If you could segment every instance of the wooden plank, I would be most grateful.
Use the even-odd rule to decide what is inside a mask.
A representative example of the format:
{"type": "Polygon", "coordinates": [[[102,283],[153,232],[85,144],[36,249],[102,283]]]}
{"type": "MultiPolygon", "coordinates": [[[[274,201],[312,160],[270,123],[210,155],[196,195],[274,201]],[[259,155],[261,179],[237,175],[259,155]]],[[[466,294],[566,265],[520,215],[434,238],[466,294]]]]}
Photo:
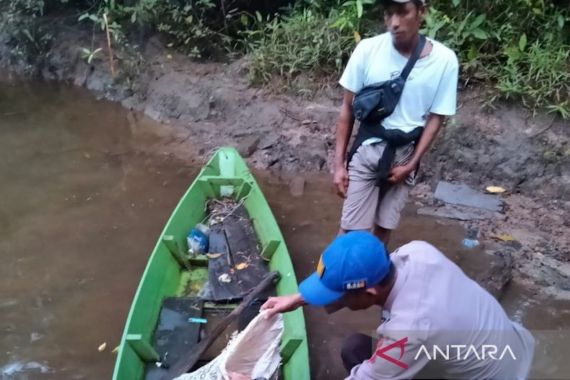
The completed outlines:
{"type": "Polygon", "coordinates": [[[257,238],[244,206],[240,205],[230,216],[226,217],[223,223],[226,234],[228,246],[232,258],[233,264],[238,280],[244,291],[254,288],[265,276],[269,272],[259,252],[257,238]]]}
{"type": "Polygon", "coordinates": [[[150,344],[150,343],[143,339],[142,334],[128,334],[126,337],[126,341],[142,360],[146,362],[154,362],[158,361],[160,357],[159,355],[150,344]]]}
{"type": "Polygon", "coordinates": [[[198,343],[200,336],[201,324],[188,322],[188,318],[201,318],[203,313],[203,301],[196,298],[174,297],[164,298],[154,338],[153,344],[162,359],[168,363],[175,363],[185,352],[198,343]],[[165,359],[166,352],[168,354],[165,359]]]}
{"type": "Polygon", "coordinates": [[[227,245],[226,237],[224,232],[224,228],[222,224],[216,224],[211,227],[209,238],[209,253],[210,257],[208,263],[208,271],[209,285],[212,290],[212,300],[218,301],[225,300],[231,300],[240,299],[243,295],[243,289],[239,283],[235,271],[232,271],[232,264],[227,245]],[[223,282],[224,277],[230,280],[230,282],[223,282]]]}
{"type": "Polygon", "coordinates": [[[199,341],[202,324],[188,322],[189,318],[201,318],[203,315],[203,301],[196,298],[186,297],[169,297],[164,299],[160,313],[158,323],[153,338],[153,346],[162,363],[162,368],[158,368],[154,363],[146,365],[145,380],[158,380],[166,373],[167,369],[172,363],[176,363],[186,352],[196,346],[199,341]]]}

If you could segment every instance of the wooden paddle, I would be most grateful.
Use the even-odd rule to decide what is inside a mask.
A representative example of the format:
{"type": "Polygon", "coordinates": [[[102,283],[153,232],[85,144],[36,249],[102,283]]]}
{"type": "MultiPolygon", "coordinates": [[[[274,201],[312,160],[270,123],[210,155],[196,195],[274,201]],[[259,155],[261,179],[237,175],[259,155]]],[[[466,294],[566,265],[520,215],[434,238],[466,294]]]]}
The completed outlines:
{"type": "Polygon", "coordinates": [[[280,277],[278,272],[270,272],[257,286],[253,288],[249,294],[243,298],[242,302],[214,328],[209,336],[194,346],[193,350],[182,357],[175,363],[160,380],[171,380],[191,370],[201,356],[226,328],[231,323],[236,320],[246,307],[268,288],[279,280],[280,277]]]}

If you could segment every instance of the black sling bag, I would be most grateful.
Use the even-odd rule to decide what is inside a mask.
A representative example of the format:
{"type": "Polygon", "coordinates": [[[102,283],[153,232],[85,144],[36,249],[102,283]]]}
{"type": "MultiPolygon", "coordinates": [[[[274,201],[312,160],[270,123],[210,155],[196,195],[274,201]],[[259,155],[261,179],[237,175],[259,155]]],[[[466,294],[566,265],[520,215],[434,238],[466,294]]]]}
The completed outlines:
{"type": "Polygon", "coordinates": [[[387,180],[394,157],[396,148],[414,141],[418,141],[423,131],[423,127],[418,127],[408,133],[398,130],[387,130],[381,124],[383,119],[392,114],[398,103],[404,88],[405,82],[418,59],[426,43],[426,36],[420,35],[419,40],[406,65],[399,76],[390,80],[366,86],[356,93],[353,102],[353,115],[360,123],[359,131],[349,153],[347,163],[349,163],[352,157],[360,145],[369,138],[376,137],[386,141],[387,145],[382,156],[379,161],[377,172],[377,184],[381,185],[387,180]]]}

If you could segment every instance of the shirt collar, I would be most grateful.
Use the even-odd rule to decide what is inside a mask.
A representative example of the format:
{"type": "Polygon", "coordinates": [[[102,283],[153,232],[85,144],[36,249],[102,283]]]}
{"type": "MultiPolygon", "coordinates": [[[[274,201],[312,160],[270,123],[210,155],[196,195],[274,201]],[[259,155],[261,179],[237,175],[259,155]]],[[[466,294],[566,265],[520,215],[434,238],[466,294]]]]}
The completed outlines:
{"type": "Polygon", "coordinates": [[[392,261],[396,269],[396,278],[393,286],[387,298],[383,308],[390,310],[394,302],[398,295],[401,291],[404,285],[407,280],[408,274],[408,270],[407,259],[399,256],[394,252],[392,255],[392,261]]]}

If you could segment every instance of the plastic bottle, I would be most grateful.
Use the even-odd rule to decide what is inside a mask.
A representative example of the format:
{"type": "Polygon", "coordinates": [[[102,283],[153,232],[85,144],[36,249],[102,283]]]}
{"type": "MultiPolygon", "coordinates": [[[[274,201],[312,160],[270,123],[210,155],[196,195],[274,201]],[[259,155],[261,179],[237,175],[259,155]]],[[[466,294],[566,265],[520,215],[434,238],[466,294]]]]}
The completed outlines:
{"type": "Polygon", "coordinates": [[[197,224],[190,232],[187,237],[188,249],[188,253],[192,255],[202,254],[207,252],[208,248],[209,240],[209,229],[206,225],[202,224],[197,224]]]}

